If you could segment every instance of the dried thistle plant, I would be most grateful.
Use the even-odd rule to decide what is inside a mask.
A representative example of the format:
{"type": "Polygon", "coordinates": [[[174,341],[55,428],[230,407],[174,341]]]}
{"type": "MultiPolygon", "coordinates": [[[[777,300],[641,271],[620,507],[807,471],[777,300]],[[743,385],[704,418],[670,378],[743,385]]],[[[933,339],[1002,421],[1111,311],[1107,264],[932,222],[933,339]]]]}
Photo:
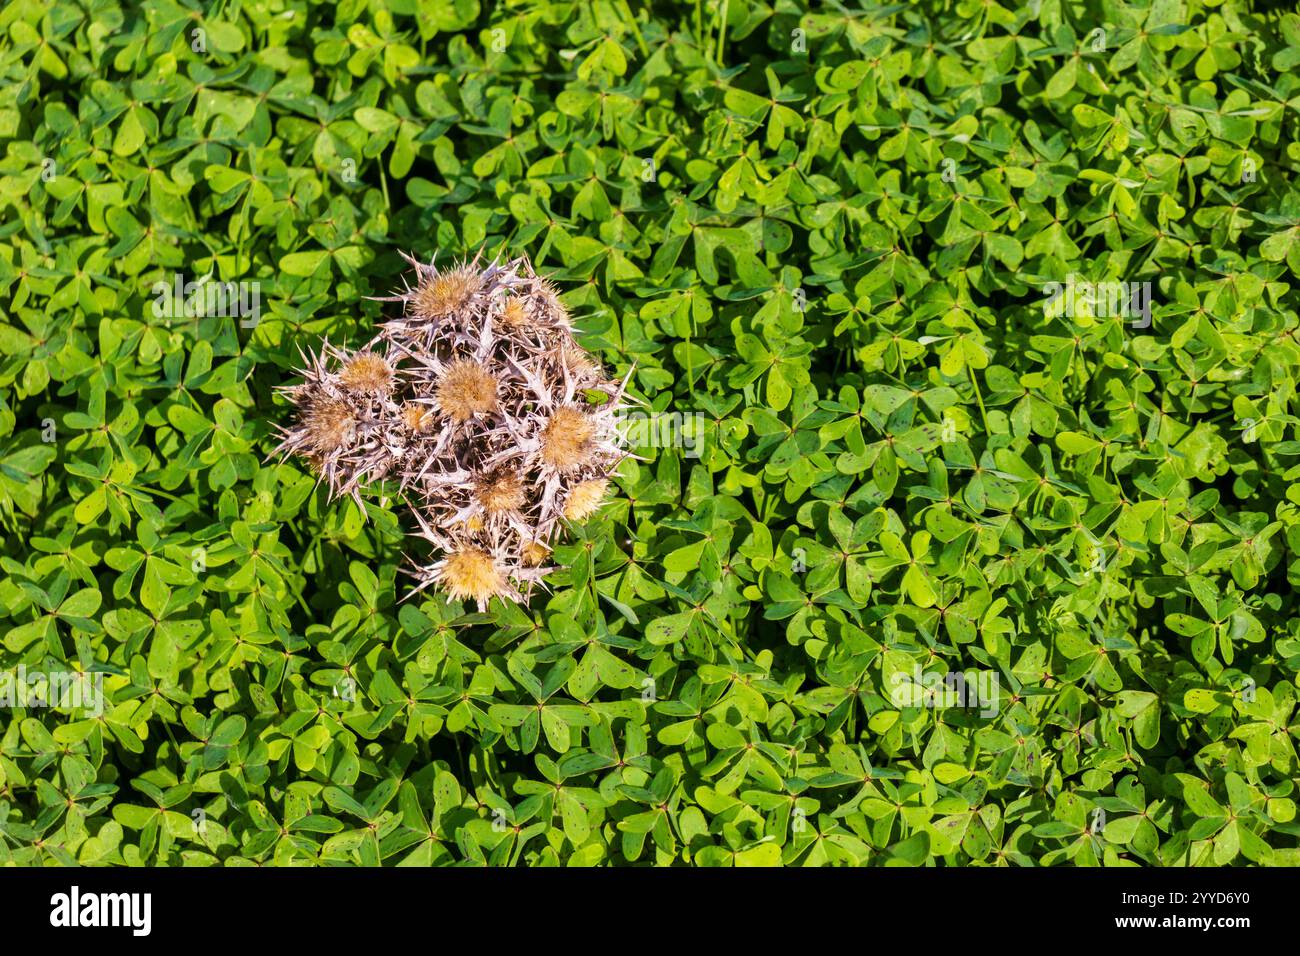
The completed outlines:
{"type": "Polygon", "coordinates": [[[358,500],[365,484],[386,479],[397,483],[415,516],[419,534],[438,552],[427,565],[415,565],[416,592],[435,584],[453,599],[471,599],[483,611],[492,597],[523,601],[553,567],[547,564],[563,522],[581,522],[596,512],[608,493],[612,473],[624,456],[615,427],[628,382],[608,379],[600,363],[576,342],[567,312],[551,282],[539,277],[525,258],[482,265],[479,259],[442,268],[407,257],[416,271],[414,285],[381,300],[400,304],[400,311],[365,348],[352,353],[325,343],[317,354],[304,355],[301,384],[281,387],[297,410],[293,425],[281,431],[278,454],[306,457],[333,496],[349,495],[358,500]]]}

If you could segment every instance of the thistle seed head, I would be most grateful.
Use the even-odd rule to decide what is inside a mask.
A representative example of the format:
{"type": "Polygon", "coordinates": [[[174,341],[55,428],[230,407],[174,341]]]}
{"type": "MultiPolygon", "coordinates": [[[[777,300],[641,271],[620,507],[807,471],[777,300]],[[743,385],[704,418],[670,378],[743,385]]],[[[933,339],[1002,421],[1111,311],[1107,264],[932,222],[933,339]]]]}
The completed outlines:
{"type": "Polygon", "coordinates": [[[548,280],[534,277],[533,297],[543,315],[548,319],[550,324],[561,326],[567,328],[569,323],[568,311],[560,299],[558,291],[548,280]]]}
{"type": "Polygon", "coordinates": [[[586,351],[574,344],[565,344],[560,351],[560,358],[564,369],[580,383],[590,382],[600,378],[601,370],[599,366],[586,351]]]}
{"type": "Polygon", "coordinates": [[[589,416],[574,406],[566,405],[555,410],[544,426],[541,438],[541,458],[547,464],[562,473],[578,469],[590,460],[592,452],[592,440],[596,434],[596,424],[589,416]]]}
{"type": "Polygon", "coordinates": [[[495,410],[497,406],[498,382],[492,373],[482,365],[471,359],[456,359],[447,366],[437,385],[436,398],[438,408],[457,422],[466,422],[478,415],[485,414],[495,410]]]}
{"type": "Polygon", "coordinates": [[[403,425],[408,431],[418,434],[426,432],[433,426],[436,416],[432,409],[425,405],[411,401],[406,401],[401,407],[401,417],[403,425]]]}
{"type": "Polygon", "coordinates": [[[501,314],[501,321],[504,327],[511,330],[517,330],[529,326],[531,322],[525,300],[515,295],[508,295],[503,304],[501,314]]]}
{"type": "Polygon", "coordinates": [[[569,491],[565,501],[563,513],[566,519],[576,522],[582,521],[599,509],[610,483],[604,478],[594,478],[576,483],[569,491]]]}
{"type": "Polygon", "coordinates": [[[486,551],[471,546],[447,556],[439,575],[440,580],[444,583],[451,598],[456,600],[469,598],[484,606],[490,598],[505,592],[505,579],[494,558],[486,551]]]}
{"type": "Polygon", "coordinates": [[[339,374],[339,382],[348,391],[365,394],[386,395],[391,392],[394,384],[395,373],[385,358],[372,352],[363,351],[348,359],[344,364],[339,374]]]}
{"type": "Polygon", "coordinates": [[[499,469],[484,476],[476,483],[475,494],[477,501],[489,515],[518,510],[525,504],[526,496],[524,485],[518,474],[509,469],[499,469]]]}
{"type": "Polygon", "coordinates": [[[319,456],[329,456],[342,450],[352,443],[355,437],[357,424],[352,405],[332,397],[322,396],[310,402],[303,416],[303,429],[305,433],[305,447],[319,456]]]}
{"type": "Polygon", "coordinates": [[[444,271],[434,271],[432,275],[423,278],[411,295],[409,306],[411,313],[423,318],[454,317],[464,312],[482,287],[481,275],[472,265],[463,264],[444,271]]]}
{"type": "Polygon", "coordinates": [[[521,553],[521,557],[525,566],[532,567],[537,567],[543,564],[550,555],[551,549],[539,541],[529,541],[524,544],[521,553]]]}
{"type": "Polygon", "coordinates": [[[596,514],[609,491],[611,476],[623,456],[612,418],[624,405],[625,382],[607,380],[601,364],[576,343],[557,289],[522,259],[483,265],[478,258],[443,269],[408,258],[415,270],[414,284],[384,300],[401,303],[403,314],[384,323],[374,341],[355,353],[324,343],[317,354],[305,355],[300,382],[279,389],[296,406],[296,424],[282,432],[279,452],[304,456],[322,477],[330,494],[359,497],[370,483],[393,480],[436,555],[415,567],[416,591],[436,585],[452,600],[470,600],[483,611],[492,597],[523,601],[553,568],[548,565],[561,520],[582,521],[596,514]],[[602,404],[588,401],[592,392],[607,396],[602,404]]]}

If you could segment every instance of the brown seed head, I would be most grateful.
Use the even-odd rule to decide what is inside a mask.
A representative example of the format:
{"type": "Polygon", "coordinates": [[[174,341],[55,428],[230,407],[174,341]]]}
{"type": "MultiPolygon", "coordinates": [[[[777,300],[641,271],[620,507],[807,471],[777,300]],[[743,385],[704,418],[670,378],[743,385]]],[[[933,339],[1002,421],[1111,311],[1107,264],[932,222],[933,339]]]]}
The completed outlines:
{"type": "Polygon", "coordinates": [[[570,471],[587,462],[591,455],[590,443],[596,432],[596,426],[592,419],[574,406],[562,406],[551,416],[542,433],[541,456],[544,462],[562,472],[570,471]]]}
{"type": "Polygon", "coordinates": [[[580,521],[591,515],[600,507],[609,485],[608,479],[596,478],[577,483],[569,492],[564,505],[564,517],[571,521],[580,521]]]}
{"type": "Polygon", "coordinates": [[[469,598],[479,602],[485,602],[493,596],[504,592],[504,576],[491,555],[481,549],[470,547],[449,555],[440,573],[440,579],[445,583],[449,596],[455,600],[469,598]]]}
{"type": "Polygon", "coordinates": [[[403,423],[408,430],[417,433],[422,433],[431,427],[435,419],[434,413],[428,406],[414,402],[405,402],[402,407],[401,413],[403,423]]]}
{"type": "Polygon", "coordinates": [[[339,382],[350,391],[362,393],[385,394],[391,391],[394,381],[394,371],[383,357],[370,352],[363,352],[354,356],[345,363],[339,375],[339,382]]]}
{"type": "Polygon", "coordinates": [[[477,362],[470,359],[456,359],[448,365],[437,386],[436,397],[439,408],[457,422],[468,421],[476,415],[493,411],[497,406],[497,381],[490,372],[477,362]]]}
{"type": "Polygon", "coordinates": [[[575,345],[564,345],[561,351],[563,364],[578,378],[588,378],[597,377],[600,371],[599,367],[585,350],[575,345]]]}
{"type": "Polygon", "coordinates": [[[459,312],[467,307],[481,287],[481,279],[478,272],[472,266],[464,265],[442,271],[422,282],[413,293],[410,300],[411,311],[417,315],[432,318],[459,312]]]}
{"type": "Polygon", "coordinates": [[[507,470],[501,470],[483,477],[476,484],[475,493],[478,501],[489,515],[518,510],[523,506],[526,500],[525,490],[522,482],[517,473],[507,470]]]}
{"type": "Polygon", "coordinates": [[[524,300],[516,296],[510,296],[506,298],[502,311],[501,321],[507,328],[516,329],[525,327],[531,323],[524,300]]]}
{"type": "Polygon", "coordinates": [[[320,456],[326,456],[351,443],[355,436],[356,423],[351,406],[345,402],[329,398],[318,398],[310,404],[304,412],[302,421],[309,450],[320,456]]]}
{"type": "Polygon", "coordinates": [[[522,549],[521,556],[524,564],[529,567],[538,567],[550,556],[551,549],[539,541],[529,541],[522,549]]]}
{"type": "Polygon", "coordinates": [[[560,300],[558,292],[552,284],[546,279],[538,279],[535,294],[543,309],[556,324],[568,324],[568,310],[560,300]]]}

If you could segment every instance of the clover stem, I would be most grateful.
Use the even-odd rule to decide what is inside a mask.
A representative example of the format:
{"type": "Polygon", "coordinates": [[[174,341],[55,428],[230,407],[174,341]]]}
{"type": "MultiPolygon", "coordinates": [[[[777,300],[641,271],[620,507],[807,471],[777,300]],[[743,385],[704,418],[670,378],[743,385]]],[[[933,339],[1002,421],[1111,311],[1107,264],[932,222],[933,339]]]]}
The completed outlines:
{"type": "Polygon", "coordinates": [[[986,435],[991,435],[991,429],[990,429],[982,396],[973,368],[968,363],[967,367],[968,375],[972,384],[980,411],[983,424],[986,435]]]}
{"type": "Polygon", "coordinates": [[[620,0],[619,5],[624,16],[630,25],[638,46],[643,56],[647,58],[651,55],[646,43],[642,35],[635,17],[631,11],[626,0],[620,0]]]}
{"type": "Polygon", "coordinates": [[[720,67],[722,66],[725,43],[726,39],[728,11],[728,0],[722,0],[717,50],[715,60],[716,64],[720,67]]]}
{"type": "Polygon", "coordinates": [[[695,310],[693,301],[688,312],[688,325],[685,338],[686,350],[685,348],[688,384],[693,398],[695,394],[695,382],[693,372],[692,337],[695,322],[694,318],[695,310]]]}

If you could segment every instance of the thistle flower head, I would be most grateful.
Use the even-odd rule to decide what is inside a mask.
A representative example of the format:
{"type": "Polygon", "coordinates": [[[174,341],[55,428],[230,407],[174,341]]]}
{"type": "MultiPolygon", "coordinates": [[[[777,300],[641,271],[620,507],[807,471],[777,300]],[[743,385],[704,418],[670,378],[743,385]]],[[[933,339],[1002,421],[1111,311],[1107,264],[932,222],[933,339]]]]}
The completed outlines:
{"type": "Polygon", "coordinates": [[[545,463],[562,473],[572,471],[588,463],[592,454],[592,439],[596,436],[596,423],[584,412],[572,405],[564,405],[554,411],[542,429],[540,456],[545,463]]]}
{"type": "Polygon", "coordinates": [[[551,549],[541,542],[534,540],[524,543],[521,552],[521,557],[525,566],[534,567],[542,565],[551,553],[551,549]]]}
{"type": "Polygon", "coordinates": [[[541,312],[551,324],[567,328],[569,324],[569,312],[560,299],[558,291],[549,280],[534,276],[533,281],[532,297],[541,312]]]}
{"type": "Polygon", "coordinates": [[[304,435],[304,447],[320,456],[328,456],[341,450],[352,443],[356,433],[356,422],[353,406],[344,401],[328,396],[320,396],[307,405],[302,418],[302,427],[304,435]]]}
{"type": "Polygon", "coordinates": [[[491,554],[478,548],[470,546],[452,553],[445,558],[436,576],[446,587],[449,596],[455,600],[472,598],[483,610],[490,598],[507,593],[507,585],[504,574],[491,554]]]}
{"type": "Polygon", "coordinates": [[[489,515],[518,510],[526,503],[526,492],[524,484],[517,472],[503,467],[481,477],[475,484],[475,496],[477,501],[489,515]]]}
{"type": "Polygon", "coordinates": [[[505,328],[513,330],[521,329],[530,325],[532,320],[529,315],[526,300],[516,295],[507,295],[504,301],[501,312],[501,322],[505,328]]]}
{"type": "Polygon", "coordinates": [[[283,432],[279,451],[305,456],[322,476],[331,494],[358,497],[369,482],[394,480],[435,554],[415,569],[416,591],[435,585],[454,600],[470,600],[482,611],[493,597],[521,601],[544,579],[561,520],[581,521],[596,513],[610,490],[610,476],[622,457],[612,417],[622,405],[624,383],[606,381],[602,365],[576,343],[556,287],[538,276],[526,259],[484,264],[478,259],[441,268],[408,258],[415,270],[414,283],[385,300],[402,304],[402,315],[385,322],[379,335],[362,350],[351,352],[324,344],[318,354],[304,357],[300,383],[281,388],[298,410],[296,424],[283,432]],[[605,402],[592,404],[591,394],[604,394],[605,402]]]}
{"type": "Polygon", "coordinates": [[[369,351],[363,351],[351,357],[344,363],[339,375],[339,382],[346,389],[352,392],[370,394],[385,395],[392,391],[396,374],[384,357],[369,351]]]}
{"type": "Polygon", "coordinates": [[[600,367],[586,351],[574,344],[566,344],[561,347],[559,355],[564,371],[583,383],[599,379],[601,371],[600,367]]]}
{"type": "Polygon", "coordinates": [[[581,521],[593,514],[601,505],[609,486],[608,480],[604,478],[592,478],[577,483],[570,488],[564,504],[563,514],[566,519],[576,522],[581,521]]]}
{"type": "Polygon", "coordinates": [[[497,408],[498,381],[491,371],[475,360],[469,359],[456,359],[447,365],[436,386],[436,399],[438,408],[457,422],[466,422],[478,415],[489,413],[497,408]]]}
{"type": "Polygon", "coordinates": [[[436,417],[434,411],[426,405],[411,401],[402,403],[401,410],[402,425],[410,432],[418,434],[428,431],[432,426],[436,417]]]}
{"type": "Polygon", "coordinates": [[[408,301],[411,313],[421,317],[434,318],[457,315],[465,311],[482,287],[482,278],[478,270],[468,264],[462,264],[444,271],[433,271],[431,275],[422,275],[421,280],[408,301]]]}

